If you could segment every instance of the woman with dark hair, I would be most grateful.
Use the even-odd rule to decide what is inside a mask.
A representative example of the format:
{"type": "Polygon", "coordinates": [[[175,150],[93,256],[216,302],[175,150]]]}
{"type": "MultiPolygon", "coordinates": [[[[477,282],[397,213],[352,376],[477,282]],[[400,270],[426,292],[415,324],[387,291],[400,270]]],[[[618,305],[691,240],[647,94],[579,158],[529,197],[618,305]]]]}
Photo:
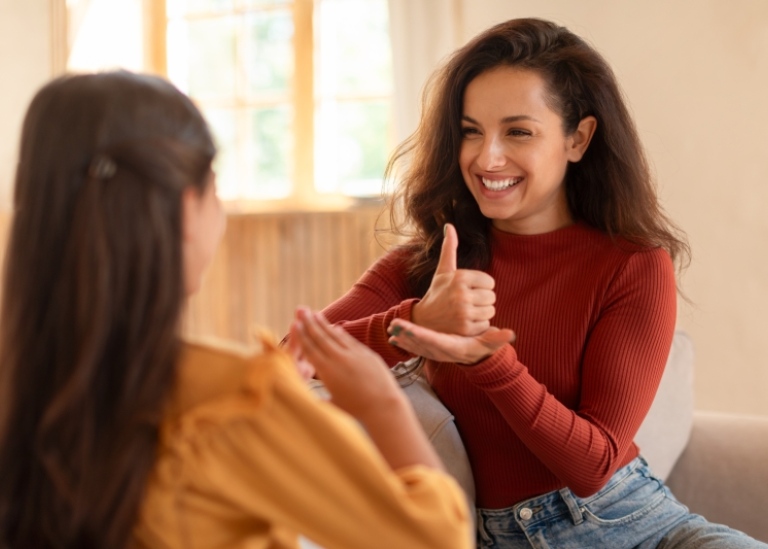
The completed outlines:
{"type": "Polygon", "coordinates": [[[676,320],[675,262],[682,267],[688,258],[688,244],[660,207],[642,146],[613,73],[599,53],[567,29],[540,19],[515,19],[491,27],[454,53],[430,79],[417,130],[397,151],[387,171],[400,177],[391,207],[395,227],[410,240],[386,254],[345,295],[324,310],[326,317],[375,350],[391,365],[419,356],[426,358],[422,373],[453,416],[470,458],[476,492],[479,547],[766,547],[745,535],[689,513],[649,469],[633,440],[654,398],[670,348],[676,320]]]}
{"type": "Polygon", "coordinates": [[[470,522],[461,490],[443,469],[385,364],[373,352],[311,311],[298,310],[290,352],[281,351],[266,338],[256,350],[181,341],[180,322],[186,297],[196,290],[224,231],[224,218],[211,168],[215,150],[209,129],[194,103],[164,79],[121,71],[61,77],[44,86],[34,97],[24,121],[15,187],[14,214],[5,264],[0,349],[0,546],[4,549],[65,549],[223,547],[297,547],[299,533],[327,547],[470,547],[470,522]],[[295,360],[311,362],[332,393],[332,405],[314,399],[298,374],[295,360]],[[343,409],[367,428],[368,438],[343,409]]]}

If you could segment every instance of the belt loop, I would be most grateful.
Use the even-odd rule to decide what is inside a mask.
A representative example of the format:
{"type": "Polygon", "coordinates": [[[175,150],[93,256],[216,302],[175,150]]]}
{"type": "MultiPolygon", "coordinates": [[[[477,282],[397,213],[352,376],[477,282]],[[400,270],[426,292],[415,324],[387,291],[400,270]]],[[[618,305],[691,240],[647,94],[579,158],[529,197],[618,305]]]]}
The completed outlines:
{"type": "Polygon", "coordinates": [[[492,546],[492,540],[486,529],[486,517],[478,508],[476,511],[476,529],[475,534],[477,546],[479,548],[492,546]]]}
{"type": "Polygon", "coordinates": [[[582,523],[584,519],[580,508],[578,502],[572,492],[566,487],[558,491],[561,497],[568,508],[574,525],[582,523]]]}

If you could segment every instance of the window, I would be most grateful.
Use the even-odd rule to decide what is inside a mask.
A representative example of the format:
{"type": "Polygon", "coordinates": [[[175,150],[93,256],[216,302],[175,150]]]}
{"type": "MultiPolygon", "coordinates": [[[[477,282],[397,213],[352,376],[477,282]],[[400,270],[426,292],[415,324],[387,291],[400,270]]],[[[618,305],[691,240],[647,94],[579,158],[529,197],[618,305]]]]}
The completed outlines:
{"type": "Polygon", "coordinates": [[[241,204],[272,199],[277,205],[319,204],[337,197],[377,196],[381,193],[384,168],[394,140],[392,128],[392,75],[387,0],[67,0],[70,32],[69,68],[92,70],[119,66],[133,70],[155,70],[165,74],[200,106],[212,126],[220,151],[216,166],[221,197],[241,204]]]}

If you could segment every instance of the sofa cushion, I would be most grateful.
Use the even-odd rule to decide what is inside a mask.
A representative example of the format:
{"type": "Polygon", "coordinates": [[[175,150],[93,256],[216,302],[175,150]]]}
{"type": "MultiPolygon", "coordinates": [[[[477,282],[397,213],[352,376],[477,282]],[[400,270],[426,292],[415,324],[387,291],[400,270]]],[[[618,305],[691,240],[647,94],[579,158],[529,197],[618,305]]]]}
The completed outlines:
{"type": "Polygon", "coordinates": [[[669,476],[668,485],[675,496],[693,512],[702,515],[710,521],[728,525],[768,544],[768,521],[765,516],[764,507],[768,499],[768,417],[714,412],[696,411],[690,441],[669,476]]]}
{"type": "Polygon", "coordinates": [[[641,453],[657,476],[666,479],[689,440],[693,419],[693,377],[694,355],[693,343],[689,335],[684,330],[676,330],[666,367],[655,398],[647,416],[635,438],[641,453]]]}
{"type": "Polygon", "coordinates": [[[407,362],[398,364],[393,368],[393,372],[399,379],[400,384],[410,401],[425,433],[441,459],[448,473],[454,477],[467,495],[468,502],[473,515],[474,511],[475,488],[470,463],[464,445],[454,421],[454,417],[439,399],[432,389],[427,380],[417,372],[409,373],[417,363],[418,359],[413,359],[407,362]]]}

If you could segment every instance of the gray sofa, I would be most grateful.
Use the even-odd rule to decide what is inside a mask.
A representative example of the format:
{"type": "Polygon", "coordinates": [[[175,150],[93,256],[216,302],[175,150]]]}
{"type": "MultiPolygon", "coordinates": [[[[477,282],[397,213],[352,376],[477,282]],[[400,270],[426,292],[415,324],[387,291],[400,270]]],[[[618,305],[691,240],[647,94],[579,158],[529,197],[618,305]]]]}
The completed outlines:
{"type": "Polygon", "coordinates": [[[686,332],[678,331],[675,335],[673,345],[662,382],[651,410],[636,438],[644,456],[656,473],[666,479],[668,485],[677,498],[693,511],[702,515],[712,522],[722,523],[742,531],[763,542],[768,542],[768,517],[764,511],[768,501],[768,417],[762,417],[699,411],[695,411],[693,399],[694,351],[693,345],[686,332]]]}

